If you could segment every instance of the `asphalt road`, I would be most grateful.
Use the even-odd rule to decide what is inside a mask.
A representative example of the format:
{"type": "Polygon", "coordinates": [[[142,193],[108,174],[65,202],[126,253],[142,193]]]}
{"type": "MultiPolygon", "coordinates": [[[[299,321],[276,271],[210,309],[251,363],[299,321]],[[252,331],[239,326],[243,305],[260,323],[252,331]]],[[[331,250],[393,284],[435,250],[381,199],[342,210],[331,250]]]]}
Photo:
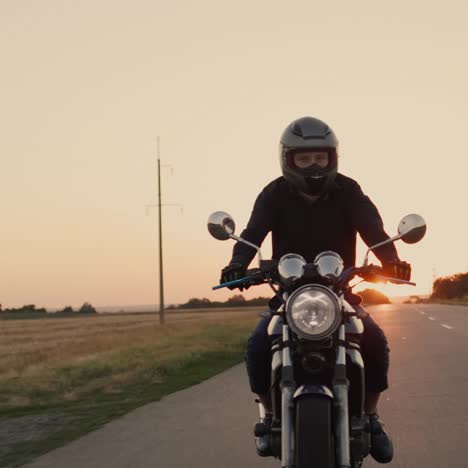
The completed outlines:
{"type": "MultiPolygon", "coordinates": [[[[381,416],[393,437],[395,448],[395,460],[388,466],[411,468],[468,468],[468,307],[424,305],[387,305],[370,309],[373,317],[386,331],[391,349],[390,389],[384,394],[380,410],[381,416]]],[[[173,394],[156,403],[145,406],[62,448],[49,453],[28,466],[32,468],[60,467],[75,468],[146,468],[153,467],[176,468],[184,467],[199,468],[280,467],[280,462],[272,458],[263,459],[256,456],[253,443],[252,429],[257,417],[253,396],[248,389],[244,366],[239,365],[192,388],[173,394]]],[[[364,464],[367,468],[380,466],[368,457],[364,464]]]]}

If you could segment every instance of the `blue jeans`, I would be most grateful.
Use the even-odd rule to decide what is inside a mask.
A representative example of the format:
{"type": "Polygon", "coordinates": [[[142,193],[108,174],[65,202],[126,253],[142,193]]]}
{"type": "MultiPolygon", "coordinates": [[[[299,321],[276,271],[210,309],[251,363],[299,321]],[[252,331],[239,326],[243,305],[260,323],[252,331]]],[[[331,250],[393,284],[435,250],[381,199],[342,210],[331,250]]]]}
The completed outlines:
{"type": "MultiPolygon", "coordinates": [[[[387,339],[383,331],[375,321],[368,315],[362,317],[364,329],[361,341],[361,351],[365,366],[365,383],[367,391],[380,393],[388,388],[389,351],[387,339]]],[[[253,393],[260,394],[264,394],[268,393],[271,383],[271,348],[267,330],[271,318],[262,318],[258,323],[248,341],[245,359],[250,386],[253,393]]],[[[353,306],[357,309],[358,307],[363,310],[360,306],[353,306]]]]}

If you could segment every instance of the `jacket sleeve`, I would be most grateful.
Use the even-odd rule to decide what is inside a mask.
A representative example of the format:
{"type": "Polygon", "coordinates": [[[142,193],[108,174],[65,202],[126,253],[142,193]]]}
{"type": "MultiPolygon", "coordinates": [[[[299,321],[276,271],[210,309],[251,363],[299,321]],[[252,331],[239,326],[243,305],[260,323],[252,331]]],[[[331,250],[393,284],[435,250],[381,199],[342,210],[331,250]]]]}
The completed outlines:
{"type": "MultiPolygon", "coordinates": [[[[275,209],[274,196],[273,192],[267,186],[257,198],[254,205],[249,221],[245,230],[241,233],[240,237],[260,247],[268,233],[271,231],[275,222],[277,210],[275,209]]],[[[257,253],[255,249],[241,242],[237,242],[234,247],[231,263],[239,263],[247,268],[250,263],[257,253]]]]}
{"type": "MultiPolygon", "coordinates": [[[[365,243],[369,247],[379,243],[389,238],[384,229],[383,222],[377,208],[367,195],[363,193],[361,188],[357,182],[353,181],[347,200],[349,204],[349,210],[351,214],[351,218],[355,228],[365,243]]],[[[398,256],[397,251],[393,243],[384,246],[377,248],[373,252],[382,263],[398,260],[398,256]]]]}

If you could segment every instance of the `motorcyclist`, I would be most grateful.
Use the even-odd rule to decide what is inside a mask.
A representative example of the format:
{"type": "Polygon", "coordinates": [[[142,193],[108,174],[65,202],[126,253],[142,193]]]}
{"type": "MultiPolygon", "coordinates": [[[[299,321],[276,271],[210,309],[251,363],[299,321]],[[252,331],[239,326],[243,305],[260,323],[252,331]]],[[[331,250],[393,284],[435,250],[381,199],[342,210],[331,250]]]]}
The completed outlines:
{"type": "MultiPolygon", "coordinates": [[[[308,262],[312,262],[318,253],[333,250],[342,256],[345,267],[355,266],[356,237],[358,232],[368,247],[388,239],[379,213],[372,201],[365,195],[356,181],[338,172],[338,141],[330,126],[318,119],[307,116],[296,120],[287,126],[280,139],[280,162],[283,175],[267,185],[257,198],[247,227],[241,234],[242,238],[260,247],[268,232],[272,233],[273,259],[279,260],[285,253],[296,253],[302,255],[308,262]]],[[[389,349],[384,332],[360,305],[361,297],[349,293],[346,299],[351,303],[362,320],[364,325],[361,349],[366,368],[366,383],[365,412],[370,416],[371,442],[371,456],[380,463],[389,463],[393,457],[393,445],[377,414],[377,406],[381,394],[388,386],[389,349]]],[[[261,318],[248,341],[246,356],[246,366],[252,392],[257,394],[267,413],[271,413],[271,402],[269,396],[271,364],[271,353],[267,330],[270,318],[261,318]]],[[[244,243],[238,242],[234,246],[231,262],[222,270],[220,283],[224,283],[243,277],[256,251],[244,243]]],[[[400,261],[393,243],[375,249],[376,255],[389,276],[409,280],[411,268],[408,263],[400,261]]],[[[261,443],[257,437],[257,452],[262,456],[272,455],[261,443]]],[[[269,303],[273,309],[279,306],[274,297],[269,303]]]]}

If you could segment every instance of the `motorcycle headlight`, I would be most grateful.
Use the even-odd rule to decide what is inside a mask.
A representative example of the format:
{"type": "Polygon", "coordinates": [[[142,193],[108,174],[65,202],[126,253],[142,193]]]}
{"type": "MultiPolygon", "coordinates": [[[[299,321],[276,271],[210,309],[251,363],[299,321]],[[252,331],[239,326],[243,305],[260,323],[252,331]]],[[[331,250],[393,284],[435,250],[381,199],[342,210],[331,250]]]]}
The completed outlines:
{"type": "Polygon", "coordinates": [[[320,276],[333,280],[339,277],[343,271],[344,268],[343,261],[339,254],[332,251],[325,251],[316,256],[314,262],[317,271],[320,276]]]}
{"type": "Polygon", "coordinates": [[[287,302],[286,307],[288,322],[292,330],[301,337],[312,340],[320,340],[332,334],[339,326],[341,319],[341,310],[338,297],[328,288],[320,285],[307,285],[298,289],[292,293],[287,302]]]}
{"type": "Polygon", "coordinates": [[[286,285],[290,285],[303,276],[306,263],[307,263],[305,259],[301,256],[297,254],[287,254],[282,256],[278,264],[278,272],[281,278],[286,285]]]}

